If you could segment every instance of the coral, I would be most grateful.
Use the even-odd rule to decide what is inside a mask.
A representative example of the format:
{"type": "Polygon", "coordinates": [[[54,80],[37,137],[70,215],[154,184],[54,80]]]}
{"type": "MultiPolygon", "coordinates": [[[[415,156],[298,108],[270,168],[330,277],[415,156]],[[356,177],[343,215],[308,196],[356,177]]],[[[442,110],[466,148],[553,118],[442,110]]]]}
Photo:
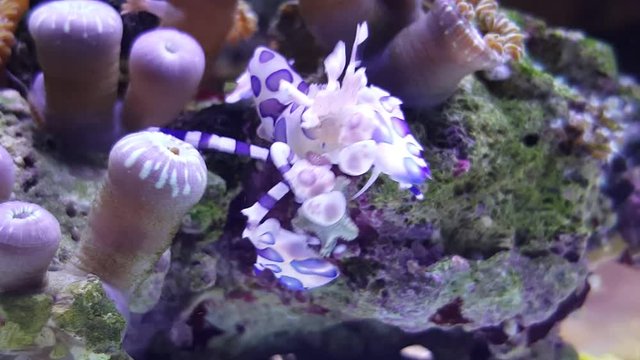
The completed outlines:
{"type": "Polygon", "coordinates": [[[61,237],[61,230],[58,222],[49,212],[37,205],[23,202],[12,201],[0,204],[0,275],[0,292],[5,292],[31,290],[40,287],[43,283],[45,274],[58,248],[61,237]]]}
{"type": "Polygon", "coordinates": [[[103,150],[108,148],[114,140],[114,106],[116,102],[119,72],[120,46],[122,35],[122,22],[118,13],[106,3],[94,0],[51,1],[38,7],[29,18],[29,30],[35,41],[38,61],[44,72],[35,79],[30,95],[30,100],[37,112],[36,116],[43,122],[46,129],[55,134],[65,147],[103,150]],[[76,136],[82,132],[85,136],[76,136]]]}
{"type": "Polygon", "coordinates": [[[258,20],[256,15],[252,10],[250,6],[247,2],[240,0],[235,13],[234,25],[227,37],[227,41],[232,44],[236,44],[251,37],[257,30],[258,24],[258,20]]]}
{"type": "Polygon", "coordinates": [[[112,148],[109,158],[107,179],[90,214],[89,229],[82,241],[77,256],[77,264],[80,269],[97,275],[104,281],[127,293],[140,284],[169,245],[182,218],[187,212],[203,195],[206,184],[206,167],[199,153],[190,145],[174,138],[157,132],[139,132],[124,137],[112,148]]]}
{"type": "Polygon", "coordinates": [[[351,38],[354,26],[361,21],[367,21],[371,29],[371,39],[362,51],[362,62],[372,83],[383,88],[403,100],[406,105],[414,107],[431,107],[442,103],[454,92],[463,77],[479,70],[486,70],[492,78],[503,79],[509,75],[509,68],[504,66],[511,60],[521,60],[524,52],[524,36],[517,25],[498,9],[498,3],[493,0],[439,0],[428,3],[426,13],[419,1],[410,0],[391,3],[381,0],[367,0],[350,2],[302,0],[299,6],[300,13],[308,29],[322,47],[329,48],[339,41],[344,41],[351,38]]]}
{"type": "Polygon", "coordinates": [[[523,47],[522,42],[523,36],[515,25],[497,12],[497,2],[489,0],[481,1],[477,4],[465,1],[436,0],[429,10],[395,36],[382,53],[365,62],[372,82],[386,89],[403,100],[405,104],[417,107],[439,105],[454,92],[463,77],[479,70],[491,70],[513,59],[519,59],[522,55],[523,47]],[[483,27],[487,29],[485,36],[479,29],[483,27]],[[477,27],[474,20],[481,25],[477,27]]]}
{"type": "Polygon", "coordinates": [[[364,0],[350,1],[330,0],[326,1],[314,0],[299,0],[300,12],[309,31],[314,35],[316,41],[324,48],[328,50],[333,48],[340,41],[346,41],[352,39],[355,35],[355,30],[358,24],[365,22],[370,26],[371,39],[363,48],[364,56],[377,53],[399,32],[406,26],[413,22],[420,15],[420,1],[412,0],[393,1],[377,0],[364,0]]]}
{"type": "Polygon", "coordinates": [[[133,131],[138,130],[151,126],[164,126],[173,121],[186,104],[195,94],[204,71],[205,61],[203,50],[197,42],[188,34],[172,29],[155,29],[143,34],[134,41],[129,57],[129,83],[122,110],[122,124],[128,130],[133,131]]]}
{"type": "Polygon", "coordinates": [[[12,192],[15,179],[15,167],[11,155],[7,152],[5,148],[0,145],[0,202],[8,200],[12,192]]]}
{"type": "Polygon", "coordinates": [[[160,18],[160,26],[174,28],[187,33],[197,40],[206,53],[208,59],[215,57],[222,47],[233,26],[239,0],[173,0],[169,1],[155,0],[128,0],[122,6],[122,14],[144,11],[152,13],[160,18]]]}
{"type": "Polygon", "coordinates": [[[7,64],[11,55],[11,47],[14,45],[15,41],[14,33],[20,20],[29,7],[29,0],[4,0],[0,2],[0,18],[2,18],[0,29],[0,67],[4,68],[7,64]]]}

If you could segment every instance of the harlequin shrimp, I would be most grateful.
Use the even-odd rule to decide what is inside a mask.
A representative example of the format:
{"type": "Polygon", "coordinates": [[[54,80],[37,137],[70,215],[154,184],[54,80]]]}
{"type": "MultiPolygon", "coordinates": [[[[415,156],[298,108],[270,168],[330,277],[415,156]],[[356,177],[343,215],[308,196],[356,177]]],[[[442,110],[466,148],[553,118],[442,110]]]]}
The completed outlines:
{"type": "Polygon", "coordinates": [[[207,133],[163,129],[156,129],[186,141],[200,149],[211,149],[273,162],[283,179],[268,191],[252,206],[241,211],[248,219],[243,236],[249,238],[257,250],[256,271],[270,269],[280,281],[294,289],[311,288],[321,286],[335,279],[339,273],[337,268],[325,258],[331,255],[339,238],[352,241],[357,235],[357,229],[349,217],[343,183],[347,178],[333,174],[332,167],[336,166],[345,175],[357,177],[370,171],[372,175],[362,189],[351,197],[355,198],[365,192],[380,174],[385,174],[419,199],[424,198],[418,187],[431,177],[428,165],[422,156],[422,147],[412,135],[400,109],[401,101],[380,88],[368,85],[364,67],[358,67],[357,48],[368,36],[366,24],[360,24],[357,29],[353,50],[347,63],[345,44],[341,41],[323,63],[328,79],[327,84],[308,84],[292,68],[290,63],[281,55],[264,47],[257,48],[247,70],[238,80],[238,88],[227,97],[227,102],[234,102],[246,97],[253,97],[261,120],[257,135],[274,143],[267,149],[207,133]],[[316,237],[283,229],[276,219],[264,219],[277,202],[290,191],[300,205],[298,215],[316,237]],[[307,245],[315,241],[322,244],[319,256],[307,245]]]}

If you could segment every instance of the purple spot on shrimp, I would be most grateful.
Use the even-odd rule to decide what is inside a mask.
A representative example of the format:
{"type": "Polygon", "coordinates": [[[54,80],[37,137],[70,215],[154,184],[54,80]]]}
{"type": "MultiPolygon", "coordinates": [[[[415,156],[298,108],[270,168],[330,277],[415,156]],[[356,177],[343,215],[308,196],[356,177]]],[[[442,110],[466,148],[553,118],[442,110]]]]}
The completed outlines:
{"type": "Polygon", "coordinates": [[[275,120],[280,116],[286,107],[287,106],[283,104],[276,99],[272,98],[262,101],[259,105],[259,113],[262,118],[266,118],[270,117],[275,120]]]}
{"type": "Polygon", "coordinates": [[[251,87],[254,95],[256,98],[260,94],[261,88],[261,84],[259,78],[255,76],[251,76],[251,87]]]}
{"type": "Polygon", "coordinates": [[[268,50],[264,50],[260,52],[259,59],[260,63],[265,63],[271,60],[275,57],[275,55],[272,51],[268,50]]]}
{"type": "Polygon", "coordinates": [[[234,153],[239,155],[248,156],[250,155],[250,145],[246,143],[238,141],[237,140],[235,147],[234,153]]]}
{"type": "Polygon", "coordinates": [[[271,74],[266,78],[265,82],[268,89],[274,92],[279,91],[280,81],[286,81],[291,83],[293,80],[293,76],[290,70],[284,69],[276,71],[271,74]]]}
{"type": "Polygon", "coordinates": [[[308,94],[309,89],[309,85],[304,81],[301,81],[297,88],[299,91],[305,94],[308,94]]]}
{"type": "Polygon", "coordinates": [[[304,287],[301,281],[295,278],[282,275],[279,279],[286,287],[292,290],[302,290],[305,288],[304,287]]]}
{"type": "Polygon", "coordinates": [[[263,264],[264,268],[270,270],[274,273],[276,274],[282,272],[282,269],[278,266],[274,264],[263,264]]]}
{"type": "Polygon", "coordinates": [[[394,129],[396,133],[397,133],[403,137],[409,134],[410,134],[410,130],[406,122],[406,121],[396,117],[391,117],[391,121],[394,129]]]}
{"type": "Polygon", "coordinates": [[[265,248],[257,250],[257,255],[271,261],[278,262],[283,262],[284,260],[283,258],[277,251],[270,247],[265,248]]]}
{"type": "Polygon", "coordinates": [[[286,124],[286,119],[282,117],[280,117],[275,121],[274,128],[274,141],[278,142],[282,142],[286,143],[287,141],[286,124]]]}
{"type": "Polygon", "coordinates": [[[209,142],[211,137],[211,134],[205,133],[201,133],[200,138],[197,145],[198,149],[205,149],[209,146],[209,142]]]}
{"type": "Polygon", "coordinates": [[[372,139],[377,143],[387,143],[391,144],[393,141],[391,135],[386,127],[377,127],[374,131],[372,135],[372,139]]]}
{"type": "Polygon", "coordinates": [[[291,262],[291,266],[298,272],[302,274],[313,275],[321,276],[329,278],[334,278],[338,276],[338,272],[334,265],[327,261],[322,259],[316,258],[309,258],[311,259],[299,260],[295,260],[291,262]]]}
{"type": "Polygon", "coordinates": [[[268,245],[274,245],[275,243],[275,238],[271,232],[268,232],[261,235],[260,234],[259,241],[262,243],[268,245]]]}

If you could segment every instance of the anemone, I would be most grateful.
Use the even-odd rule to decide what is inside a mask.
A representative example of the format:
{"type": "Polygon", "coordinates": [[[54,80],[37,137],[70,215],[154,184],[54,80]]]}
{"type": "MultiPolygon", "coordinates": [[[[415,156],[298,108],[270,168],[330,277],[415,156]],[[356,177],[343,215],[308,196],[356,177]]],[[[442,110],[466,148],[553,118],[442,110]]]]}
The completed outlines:
{"type": "Polygon", "coordinates": [[[11,201],[0,204],[0,293],[4,292],[23,291],[37,288],[43,284],[46,272],[57,250],[61,237],[61,230],[58,222],[52,214],[38,205],[15,201],[11,201]]]}
{"type": "Polygon", "coordinates": [[[194,37],[201,45],[208,57],[217,56],[233,26],[238,6],[238,0],[170,0],[166,1],[158,0],[127,0],[122,6],[122,14],[134,13],[142,11],[148,12],[160,18],[160,27],[174,28],[187,33],[194,37]]]}
{"type": "Polygon", "coordinates": [[[340,41],[347,43],[355,37],[355,30],[358,24],[367,22],[371,35],[371,39],[364,48],[364,55],[377,52],[405,27],[414,21],[420,13],[420,1],[414,0],[353,0],[349,1],[339,0],[299,0],[301,14],[309,31],[313,34],[317,42],[325,49],[332,49],[340,41]]]}
{"type": "Polygon", "coordinates": [[[188,34],[172,29],[157,29],[144,33],[134,41],[129,58],[129,84],[124,102],[122,116],[123,126],[129,130],[137,130],[151,126],[164,126],[173,120],[195,94],[204,71],[205,63],[204,52],[198,43],[188,34]]]}
{"type": "Polygon", "coordinates": [[[0,145],[0,202],[8,200],[12,192],[13,187],[15,180],[15,169],[12,158],[8,152],[0,145]]]}
{"type": "Polygon", "coordinates": [[[156,262],[168,248],[181,220],[188,210],[199,201],[205,191],[207,171],[203,160],[198,151],[192,146],[173,137],[159,132],[139,132],[128,135],[116,143],[110,152],[107,178],[90,213],[88,231],[84,235],[76,259],[76,266],[80,269],[98,276],[107,283],[126,293],[134,290],[152,270],[156,262]]]}
{"type": "Polygon", "coordinates": [[[122,34],[122,22],[118,13],[106,3],[94,0],[69,0],[48,2],[35,9],[29,19],[28,28],[35,42],[37,57],[42,70],[32,85],[30,100],[36,111],[36,115],[48,131],[54,133],[65,147],[76,148],[108,148],[113,142],[114,120],[114,106],[116,102],[119,73],[120,45],[122,34]],[[87,136],[78,137],[77,133],[82,133],[87,136]]]}
{"type": "Polygon", "coordinates": [[[367,72],[371,81],[402,99],[405,104],[419,107],[436,105],[447,99],[455,90],[463,77],[479,70],[492,70],[506,63],[512,59],[520,59],[523,49],[522,43],[523,37],[516,26],[499,12],[497,3],[492,0],[436,0],[426,14],[422,14],[418,19],[399,33],[388,45],[383,53],[367,61],[367,72]]]}

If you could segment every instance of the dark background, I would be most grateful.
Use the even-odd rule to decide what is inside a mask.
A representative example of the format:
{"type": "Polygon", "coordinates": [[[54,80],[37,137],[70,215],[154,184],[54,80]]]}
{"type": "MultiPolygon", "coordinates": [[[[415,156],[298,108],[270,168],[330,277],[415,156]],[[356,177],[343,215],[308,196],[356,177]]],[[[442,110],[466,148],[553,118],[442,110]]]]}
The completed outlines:
{"type": "Polygon", "coordinates": [[[618,55],[621,72],[634,75],[640,79],[640,0],[506,0],[501,0],[500,4],[505,7],[521,10],[546,20],[549,24],[582,30],[590,36],[606,41],[612,44],[618,55]]]}

